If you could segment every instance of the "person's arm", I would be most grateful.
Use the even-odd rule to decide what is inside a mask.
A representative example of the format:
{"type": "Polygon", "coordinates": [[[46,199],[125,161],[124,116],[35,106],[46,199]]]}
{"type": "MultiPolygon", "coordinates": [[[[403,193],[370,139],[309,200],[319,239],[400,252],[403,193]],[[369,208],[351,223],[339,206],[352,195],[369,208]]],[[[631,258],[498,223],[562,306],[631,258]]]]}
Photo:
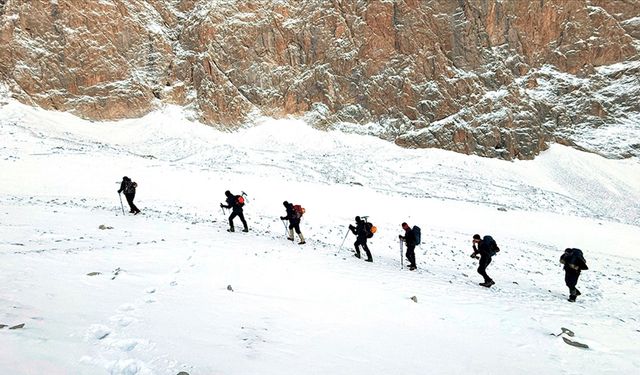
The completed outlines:
{"type": "Polygon", "coordinates": [[[229,201],[228,198],[226,202],[228,204],[226,205],[222,203],[220,203],[220,207],[228,209],[231,209],[232,208],[230,204],[229,206],[229,201]]]}
{"type": "Polygon", "coordinates": [[[478,258],[478,255],[479,251],[474,241],[472,245],[473,251],[473,253],[469,256],[473,258],[478,258]]]}
{"type": "Polygon", "coordinates": [[[125,184],[124,180],[121,183],[119,191],[118,189],[118,194],[120,194],[124,189],[125,188],[124,184],[125,184]]]}

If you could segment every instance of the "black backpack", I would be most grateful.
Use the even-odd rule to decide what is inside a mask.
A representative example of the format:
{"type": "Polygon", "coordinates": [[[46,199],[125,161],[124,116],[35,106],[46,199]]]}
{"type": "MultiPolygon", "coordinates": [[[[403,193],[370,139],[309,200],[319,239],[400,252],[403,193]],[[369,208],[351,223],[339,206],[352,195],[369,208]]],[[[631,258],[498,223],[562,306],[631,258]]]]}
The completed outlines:
{"type": "Polygon", "coordinates": [[[572,248],[570,253],[568,253],[565,259],[565,264],[572,266],[571,268],[582,270],[589,270],[584,259],[583,253],[580,249],[572,248]]]}
{"type": "Polygon", "coordinates": [[[415,226],[412,228],[415,238],[416,245],[420,245],[421,241],[421,229],[417,226],[415,226]]]}
{"type": "Polygon", "coordinates": [[[373,224],[369,222],[365,222],[365,229],[367,238],[372,238],[374,234],[375,232],[376,234],[377,229],[373,224]]]}
{"type": "Polygon", "coordinates": [[[483,242],[485,242],[489,247],[491,256],[495,255],[496,253],[500,251],[500,250],[495,240],[489,235],[487,235],[483,237],[483,242]]]}

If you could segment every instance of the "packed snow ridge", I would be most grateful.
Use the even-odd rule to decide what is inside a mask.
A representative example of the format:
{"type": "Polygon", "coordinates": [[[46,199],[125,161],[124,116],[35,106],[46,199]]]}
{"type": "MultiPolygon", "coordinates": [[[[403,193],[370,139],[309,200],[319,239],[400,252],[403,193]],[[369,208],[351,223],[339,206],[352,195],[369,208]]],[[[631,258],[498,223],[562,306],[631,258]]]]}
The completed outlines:
{"type": "Polygon", "coordinates": [[[0,218],[0,372],[16,374],[216,374],[457,374],[471,371],[492,374],[536,373],[637,374],[640,368],[638,305],[640,298],[640,260],[634,244],[640,236],[640,165],[636,157],[616,161],[555,144],[533,161],[509,162],[432,149],[404,149],[371,136],[318,131],[300,121],[263,119],[255,126],[230,134],[184,120],[179,108],[169,107],[140,119],[109,123],[90,123],[67,114],[42,111],[3,98],[0,110],[0,218]],[[476,233],[493,235],[502,249],[487,270],[497,284],[489,288],[478,287],[477,261],[471,257],[471,236],[476,233]],[[589,268],[579,279],[580,298],[570,304],[559,257],[567,246],[583,249],[589,268]],[[227,216],[218,208],[226,190],[248,193],[244,210],[251,231],[227,233],[227,216]],[[352,257],[353,236],[346,231],[356,215],[367,216],[379,230],[369,242],[374,263],[352,257]],[[401,270],[400,222],[421,226],[423,243],[417,248],[417,271],[401,270]],[[282,221],[284,199],[307,208],[301,224],[307,244],[287,242],[282,221]],[[125,174],[138,183],[136,202],[141,215],[123,214],[117,192],[125,174]],[[563,338],[589,347],[568,346],[563,338]]]}

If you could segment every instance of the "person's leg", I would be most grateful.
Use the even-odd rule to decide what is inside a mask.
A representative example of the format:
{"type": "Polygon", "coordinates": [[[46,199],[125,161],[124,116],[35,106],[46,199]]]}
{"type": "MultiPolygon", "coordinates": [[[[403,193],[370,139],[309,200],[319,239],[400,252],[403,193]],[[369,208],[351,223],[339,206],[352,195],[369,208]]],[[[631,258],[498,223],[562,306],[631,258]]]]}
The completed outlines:
{"type": "Polygon", "coordinates": [[[355,252],[356,252],[355,256],[358,258],[361,258],[360,251],[359,247],[361,243],[359,239],[357,239],[354,243],[355,252]]]}
{"type": "Polygon", "coordinates": [[[244,232],[248,232],[248,227],[247,223],[245,219],[242,211],[240,211],[237,215],[240,219],[244,227],[244,232]]]}
{"type": "Polygon", "coordinates": [[[576,287],[577,282],[579,275],[580,274],[575,271],[571,270],[565,270],[565,280],[566,284],[569,289],[570,293],[569,300],[574,301],[575,301],[576,298],[578,294],[576,287]]]}
{"type": "Polygon", "coordinates": [[[486,270],[487,266],[489,265],[491,261],[491,257],[487,257],[481,256],[479,263],[479,266],[477,272],[481,275],[482,275],[484,279],[484,283],[487,284],[493,283],[493,280],[487,275],[486,270]]]}
{"type": "Polygon", "coordinates": [[[366,261],[371,262],[373,261],[371,253],[367,245],[366,239],[365,238],[362,245],[365,252],[367,256],[367,257],[366,261]]]}
{"type": "Polygon", "coordinates": [[[237,215],[237,213],[233,211],[229,217],[229,221],[230,231],[234,231],[234,225],[233,220],[237,215]]]}
{"type": "MultiPolygon", "coordinates": [[[[299,225],[300,224],[299,220],[294,223],[294,228],[300,239],[299,245],[300,244],[305,244],[306,242],[303,235],[302,234],[299,225]]],[[[293,233],[292,236],[293,238],[293,233]]]]}
{"type": "Polygon", "coordinates": [[[410,264],[409,265],[410,268],[414,268],[416,267],[415,252],[415,245],[411,246],[407,246],[407,255],[406,253],[407,259],[408,259],[410,264]]]}
{"type": "Polygon", "coordinates": [[[139,211],[138,209],[133,202],[135,196],[135,192],[134,194],[128,193],[126,193],[124,194],[127,202],[130,207],[130,212],[133,213],[139,211]]]}

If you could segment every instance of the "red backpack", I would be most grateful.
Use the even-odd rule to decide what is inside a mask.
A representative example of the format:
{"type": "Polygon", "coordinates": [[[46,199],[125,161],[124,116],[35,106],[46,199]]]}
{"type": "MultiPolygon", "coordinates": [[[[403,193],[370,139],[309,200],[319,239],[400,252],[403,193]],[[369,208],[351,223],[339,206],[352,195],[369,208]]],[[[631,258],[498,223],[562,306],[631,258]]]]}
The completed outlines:
{"type": "Polygon", "coordinates": [[[300,219],[304,214],[307,211],[300,205],[293,205],[293,210],[296,216],[296,218],[300,219]]]}

